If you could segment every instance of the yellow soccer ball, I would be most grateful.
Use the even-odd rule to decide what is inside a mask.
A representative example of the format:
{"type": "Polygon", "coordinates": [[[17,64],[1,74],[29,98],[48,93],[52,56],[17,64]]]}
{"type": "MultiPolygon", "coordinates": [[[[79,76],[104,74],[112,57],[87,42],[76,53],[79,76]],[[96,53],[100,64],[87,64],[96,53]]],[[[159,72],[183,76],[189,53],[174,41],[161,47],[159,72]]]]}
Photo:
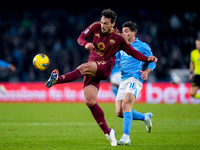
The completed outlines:
{"type": "Polygon", "coordinates": [[[42,71],[46,70],[49,66],[50,65],[50,61],[48,57],[49,56],[47,56],[44,54],[37,54],[33,59],[33,65],[37,70],[42,71]]]}

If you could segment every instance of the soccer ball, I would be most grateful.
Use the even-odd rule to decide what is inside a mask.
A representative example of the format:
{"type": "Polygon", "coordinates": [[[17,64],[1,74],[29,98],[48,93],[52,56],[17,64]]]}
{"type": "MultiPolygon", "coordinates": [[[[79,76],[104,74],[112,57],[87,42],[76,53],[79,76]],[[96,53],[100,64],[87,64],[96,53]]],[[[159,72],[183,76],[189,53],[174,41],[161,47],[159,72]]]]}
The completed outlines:
{"type": "Polygon", "coordinates": [[[48,57],[49,56],[47,56],[44,54],[37,54],[33,59],[33,65],[37,70],[42,71],[46,70],[49,66],[50,65],[50,61],[48,57]]]}

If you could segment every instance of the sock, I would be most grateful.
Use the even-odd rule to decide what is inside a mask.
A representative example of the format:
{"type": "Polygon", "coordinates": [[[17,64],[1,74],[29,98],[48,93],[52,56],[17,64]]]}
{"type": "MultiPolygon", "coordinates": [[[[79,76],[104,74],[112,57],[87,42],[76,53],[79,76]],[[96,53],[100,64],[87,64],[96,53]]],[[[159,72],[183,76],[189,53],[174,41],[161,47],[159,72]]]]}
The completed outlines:
{"type": "Polygon", "coordinates": [[[56,84],[64,83],[71,82],[76,80],[82,76],[80,71],[77,69],[75,69],[75,70],[66,74],[59,76],[57,82],[56,80],[56,84]]]}
{"type": "Polygon", "coordinates": [[[100,106],[96,103],[96,104],[91,107],[89,107],[90,110],[94,118],[101,129],[103,130],[104,134],[110,134],[110,130],[108,126],[104,117],[104,113],[100,106]]]}
{"type": "Polygon", "coordinates": [[[117,95],[118,91],[118,87],[114,86],[111,86],[111,90],[114,92],[115,96],[117,95]]]}
{"type": "Polygon", "coordinates": [[[196,93],[194,97],[196,99],[200,99],[200,94],[196,93]]]}
{"type": "Polygon", "coordinates": [[[133,120],[140,120],[144,121],[145,117],[146,116],[142,113],[136,111],[132,109],[133,120]]]}
{"type": "Polygon", "coordinates": [[[123,130],[124,134],[129,135],[130,135],[130,133],[132,122],[133,118],[132,120],[133,117],[131,112],[124,112],[123,115],[123,130]]]}

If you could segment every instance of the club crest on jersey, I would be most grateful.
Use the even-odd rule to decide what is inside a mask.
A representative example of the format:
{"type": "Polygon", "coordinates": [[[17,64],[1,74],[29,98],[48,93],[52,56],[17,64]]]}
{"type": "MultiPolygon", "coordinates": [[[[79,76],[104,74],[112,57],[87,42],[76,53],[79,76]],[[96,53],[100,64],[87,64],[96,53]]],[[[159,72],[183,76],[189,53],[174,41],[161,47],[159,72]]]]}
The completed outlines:
{"type": "Polygon", "coordinates": [[[109,45],[114,45],[115,43],[116,42],[112,39],[111,38],[109,42],[111,44],[109,45]]]}
{"type": "Polygon", "coordinates": [[[84,31],[84,34],[87,34],[89,31],[89,29],[88,29],[84,31]]]}
{"type": "Polygon", "coordinates": [[[103,42],[99,42],[97,45],[98,49],[100,50],[104,50],[105,48],[105,44],[103,42]]]}

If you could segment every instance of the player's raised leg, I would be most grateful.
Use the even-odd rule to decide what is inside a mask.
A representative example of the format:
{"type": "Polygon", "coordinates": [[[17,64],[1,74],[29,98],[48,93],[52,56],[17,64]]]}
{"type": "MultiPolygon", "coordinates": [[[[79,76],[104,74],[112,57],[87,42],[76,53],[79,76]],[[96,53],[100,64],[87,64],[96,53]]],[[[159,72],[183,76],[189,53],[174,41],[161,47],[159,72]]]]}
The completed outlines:
{"type": "MultiPolygon", "coordinates": [[[[153,114],[149,112],[147,113],[142,113],[137,111],[133,109],[131,109],[133,118],[131,119],[135,120],[139,120],[144,121],[145,125],[146,125],[146,129],[148,133],[151,132],[152,128],[153,124],[152,126],[152,122],[151,120],[153,116],[153,114]]],[[[115,104],[116,115],[121,118],[123,118],[122,102],[122,100],[117,100],[115,104]]]]}
{"type": "Polygon", "coordinates": [[[151,120],[153,116],[153,114],[149,112],[147,113],[145,113],[145,118],[144,122],[146,126],[146,129],[148,133],[151,132],[152,128],[153,124],[152,126],[152,121],[151,120]]]}
{"type": "Polygon", "coordinates": [[[146,125],[146,129],[148,133],[151,132],[152,126],[153,126],[152,123],[151,118],[152,120],[153,114],[149,112],[147,113],[142,113],[137,111],[133,109],[132,108],[133,120],[139,120],[144,121],[145,125],[146,125]]]}
{"type": "Polygon", "coordinates": [[[107,124],[105,119],[103,110],[101,108],[96,102],[97,94],[98,94],[98,90],[94,85],[90,84],[85,87],[84,88],[85,102],[86,104],[90,110],[93,116],[97,123],[104,133],[107,139],[108,139],[112,146],[116,146],[117,144],[117,140],[115,138],[115,132],[114,130],[109,128],[107,124]]]}
{"type": "Polygon", "coordinates": [[[62,75],[58,77],[58,75],[59,75],[57,70],[56,69],[51,73],[50,77],[46,83],[46,87],[50,88],[52,86],[56,84],[66,83],[68,82],[72,82],[76,80],[82,76],[83,75],[90,77],[94,77],[97,70],[97,66],[95,62],[90,62],[82,64],[73,71],[66,74],[62,75]]]}
{"type": "Polygon", "coordinates": [[[59,73],[57,69],[56,69],[52,71],[50,76],[48,80],[45,85],[46,85],[47,88],[49,88],[55,84],[58,79],[59,73]]]}

